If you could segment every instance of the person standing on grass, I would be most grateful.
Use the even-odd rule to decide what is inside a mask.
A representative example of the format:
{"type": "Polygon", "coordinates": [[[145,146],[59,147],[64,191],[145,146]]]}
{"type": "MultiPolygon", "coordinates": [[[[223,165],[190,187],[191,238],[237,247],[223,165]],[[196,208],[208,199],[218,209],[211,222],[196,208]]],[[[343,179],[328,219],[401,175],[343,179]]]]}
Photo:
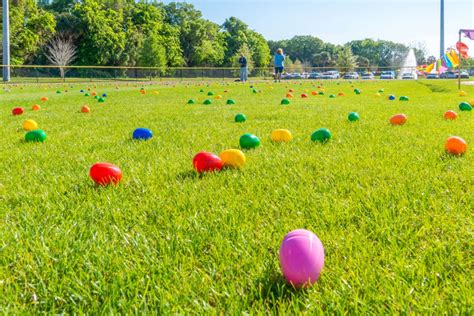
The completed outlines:
{"type": "Polygon", "coordinates": [[[275,82],[280,82],[284,67],[285,54],[284,56],[283,51],[281,48],[279,48],[274,56],[275,74],[275,82]]]}
{"type": "Polygon", "coordinates": [[[243,82],[247,81],[248,79],[248,71],[247,60],[242,52],[241,55],[238,61],[240,66],[240,81],[243,82]]]}

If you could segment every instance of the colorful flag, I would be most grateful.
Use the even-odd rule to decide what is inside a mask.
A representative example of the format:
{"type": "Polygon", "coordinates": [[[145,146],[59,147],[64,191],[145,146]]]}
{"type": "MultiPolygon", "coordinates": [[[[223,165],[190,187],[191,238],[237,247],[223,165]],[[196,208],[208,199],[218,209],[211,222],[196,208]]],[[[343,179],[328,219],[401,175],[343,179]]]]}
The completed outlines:
{"type": "Polygon", "coordinates": [[[451,68],[454,68],[458,66],[459,64],[460,63],[456,63],[452,56],[452,52],[454,51],[450,50],[445,54],[447,61],[448,59],[451,65],[450,69],[451,68]]]}
{"type": "Polygon", "coordinates": [[[425,68],[424,72],[425,71],[427,73],[431,73],[434,68],[435,64],[436,63],[433,63],[429,65],[425,68]]]}
{"type": "Polygon", "coordinates": [[[456,47],[460,54],[462,58],[466,59],[469,58],[468,53],[469,49],[467,45],[461,42],[457,42],[456,47]]]}
{"type": "Polygon", "coordinates": [[[464,30],[460,30],[460,32],[464,34],[464,35],[472,40],[474,40],[474,30],[462,29],[464,30]]]}
{"type": "Polygon", "coordinates": [[[443,63],[444,61],[444,66],[449,69],[452,68],[453,68],[451,61],[448,59],[446,54],[442,57],[443,63]]]}

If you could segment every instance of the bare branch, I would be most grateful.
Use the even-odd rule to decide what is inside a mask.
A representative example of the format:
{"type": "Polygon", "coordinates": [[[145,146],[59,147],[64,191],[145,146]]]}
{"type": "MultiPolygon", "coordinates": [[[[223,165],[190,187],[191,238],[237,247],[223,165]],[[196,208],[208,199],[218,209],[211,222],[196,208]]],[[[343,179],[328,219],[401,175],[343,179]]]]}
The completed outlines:
{"type": "Polygon", "coordinates": [[[61,77],[64,78],[65,70],[64,66],[68,65],[75,59],[77,50],[75,46],[71,37],[66,36],[58,35],[51,40],[46,46],[45,55],[50,62],[54,65],[60,66],[61,77]]]}

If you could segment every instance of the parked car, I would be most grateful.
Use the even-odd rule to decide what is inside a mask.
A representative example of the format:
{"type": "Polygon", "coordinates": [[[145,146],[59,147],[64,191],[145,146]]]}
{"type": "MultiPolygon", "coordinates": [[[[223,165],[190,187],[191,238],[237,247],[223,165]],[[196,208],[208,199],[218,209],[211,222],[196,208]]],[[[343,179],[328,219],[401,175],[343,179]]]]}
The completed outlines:
{"type": "Polygon", "coordinates": [[[474,76],[474,68],[473,68],[469,70],[468,73],[470,76],[474,76]]]}
{"type": "Polygon", "coordinates": [[[375,78],[375,77],[372,73],[368,72],[367,72],[363,74],[361,78],[364,80],[370,80],[375,78]]]}
{"type": "Polygon", "coordinates": [[[321,77],[321,79],[339,79],[340,77],[340,75],[338,71],[328,71],[324,73],[323,73],[321,77]]]}
{"type": "Polygon", "coordinates": [[[438,79],[441,77],[436,73],[430,73],[426,75],[426,79],[438,79]]]}
{"type": "Polygon", "coordinates": [[[393,71],[383,71],[380,76],[380,79],[393,79],[391,80],[395,79],[395,72],[393,71]]]}
{"type": "Polygon", "coordinates": [[[415,78],[414,74],[412,73],[403,73],[401,77],[401,79],[406,80],[414,80],[415,78]]]}
{"type": "Polygon", "coordinates": [[[315,72],[313,72],[309,74],[308,79],[321,79],[321,73],[315,72]]]}
{"type": "MultiPolygon", "coordinates": [[[[447,71],[449,72],[442,73],[440,76],[440,78],[447,79],[457,79],[458,77],[458,72],[454,71],[447,71]]],[[[469,73],[465,71],[461,71],[460,73],[460,77],[463,79],[469,79],[469,73]]]]}
{"type": "Polygon", "coordinates": [[[343,78],[346,79],[359,79],[359,74],[356,72],[349,72],[345,74],[343,78]]]}

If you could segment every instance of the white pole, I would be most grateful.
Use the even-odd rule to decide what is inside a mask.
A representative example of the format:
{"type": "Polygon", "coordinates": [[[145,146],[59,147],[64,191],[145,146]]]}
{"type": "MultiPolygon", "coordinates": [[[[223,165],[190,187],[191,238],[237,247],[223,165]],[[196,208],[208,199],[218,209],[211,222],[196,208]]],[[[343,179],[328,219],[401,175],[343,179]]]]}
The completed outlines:
{"type": "Polygon", "coordinates": [[[9,0],[3,0],[3,66],[4,64],[3,71],[3,81],[7,82],[10,81],[10,49],[9,26],[9,0]]]}

